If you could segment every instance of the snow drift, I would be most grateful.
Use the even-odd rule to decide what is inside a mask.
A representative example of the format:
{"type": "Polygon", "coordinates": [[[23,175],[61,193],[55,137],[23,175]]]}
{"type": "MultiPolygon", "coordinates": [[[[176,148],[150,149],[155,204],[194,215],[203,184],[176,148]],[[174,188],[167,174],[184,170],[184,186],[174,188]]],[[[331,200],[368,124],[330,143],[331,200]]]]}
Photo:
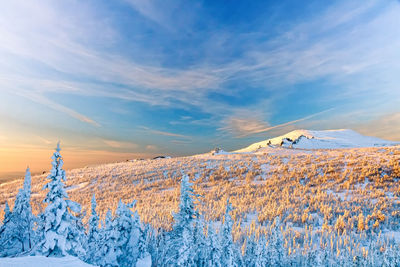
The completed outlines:
{"type": "Polygon", "coordinates": [[[339,130],[326,130],[322,131],[302,130],[295,130],[284,135],[253,144],[245,148],[235,151],[238,152],[251,152],[263,147],[275,147],[279,146],[283,147],[305,149],[329,149],[352,148],[384,146],[391,146],[399,144],[395,142],[385,140],[374,137],[364,136],[352,130],[346,129],[341,129],[339,130]]]}
{"type": "Polygon", "coordinates": [[[63,267],[93,267],[93,265],[85,263],[77,258],[70,256],[56,258],[41,256],[25,256],[27,257],[5,258],[0,258],[0,267],[56,267],[54,266],[63,267]]]}

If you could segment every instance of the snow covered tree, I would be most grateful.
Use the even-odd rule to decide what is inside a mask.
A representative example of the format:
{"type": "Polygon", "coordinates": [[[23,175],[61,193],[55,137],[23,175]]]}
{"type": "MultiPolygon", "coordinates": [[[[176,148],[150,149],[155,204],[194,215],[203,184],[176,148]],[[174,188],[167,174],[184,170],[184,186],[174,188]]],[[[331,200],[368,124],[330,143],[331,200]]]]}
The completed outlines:
{"type": "Polygon", "coordinates": [[[262,235],[259,239],[256,245],[255,256],[255,266],[258,267],[267,266],[268,264],[266,246],[266,240],[265,235],[262,235]]]}
{"type": "Polygon", "coordinates": [[[9,206],[8,201],[5,202],[4,215],[3,222],[1,227],[0,228],[0,257],[3,257],[8,256],[8,252],[6,248],[9,248],[11,240],[9,234],[10,234],[10,230],[9,230],[11,222],[10,223],[11,216],[11,212],[9,206]]]}
{"type": "Polygon", "coordinates": [[[256,249],[258,248],[254,235],[250,235],[252,236],[246,238],[244,256],[243,264],[246,266],[255,266],[256,264],[256,255],[257,257],[256,251],[257,253],[256,249]]]}
{"type": "Polygon", "coordinates": [[[49,181],[43,188],[49,190],[44,201],[44,202],[48,204],[44,212],[42,226],[43,235],[38,252],[46,256],[64,256],[67,254],[83,257],[84,251],[82,246],[84,234],[81,221],[71,212],[79,213],[81,209],[80,205],[68,199],[68,198],[63,181],[66,181],[65,171],[62,169],[63,165],[63,160],[60,154],[60,146],[58,142],[56,150],[52,157],[52,168],[48,177],[49,181]]]}
{"type": "Polygon", "coordinates": [[[194,266],[197,249],[196,245],[194,242],[194,225],[198,214],[195,209],[194,204],[194,194],[188,175],[183,175],[181,183],[181,191],[179,207],[179,211],[174,216],[174,224],[173,229],[170,233],[168,243],[168,250],[166,264],[173,264],[177,266],[194,266]]]}
{"type": "Polygon", "coordinates": [[[99,217],[96,211],[96,206],[97,206],[95,197],[94,193],[91,202],[91,215],[88,222],[88,229],[86,249],[86,254],[85,258],[87,262],[94,264],[98,264],[100,260],[100,247],[101,249],[100,240],[101,238],[99,226],[99,217]]]}
{"type": "Polygon", "coordinates": [[[270,260],[271,265],[276,266],[285,266],[284,261],[283,263],[284,257],[284,252],[283,254],[284,245],[283,238],[281,230],[281,225],[279,217],[276,217],[274,221],[274,226],[271,230],[271,236],[269,244],[267,249],[268,249],[270,260]]]}
{"type": "Polygon", "coordinates": [[[18,230],[17,232],[18,234],[14,237],[21,243],[21,252],[29,251],[32,247],[32,244],[34,237],[33,227],[35,218],[32,213],[32,210],[30,202],[31,198],[31,174],[28,166],[26,173],[23,188],[19,190],[16,199],[12,214],[12,219],[18,230]]]}
{"type": "Polygon", "coordinates": [[[6,199],[5,203],[4,214],[2,226],[4,226],[10,219],[11,213],[8,202],[6,199]]]}
{"type": "Polygon", "coordinates": [[[118,266],[117,257],[117,251],[116,247],[118,234],[116,230],[115,223],[112,217],[110,209],[106,214],[105,221],[102,229],[102,233],[101,248],[100,252],[101,254],[100,259],[98,263],[101,266],[107,266],[109,267],[118,266]]]}
{"type": "Polygon", "coordinates": [[[30,202],[31,194],[31,176],[29,168],[27,167],[23,188],[18,191],[14,205],[13,211],[8,213],[7,217],[7,222],[4,226],[3,234],[1,234],[2,238],[0,238],[0,246],[3,246],[2,252],[8,256],[20,254],[31,250],[34,240],[34,233],[33,228],[35,219],[32,213],[32,210],[30,202]]]}
{"type": "Polygon", "coordinates": [[[207,253],[207,259],[206,266],[213,266],[218,267],[222,266],[220,260],[221,262],[221,249],[219,240],[218,236],[215,232],[212,225],[208,223],[207,232],[207,248],[208,246],[207,253]]]}
{"type": "Polygon", "coordinates": [[[225,211],[224,222],[220,231],[220,245],[222,249],[221,256],[221,266],[240,266],[239,252],[236,247],[233,241],[232,233],[233,221],[230,212],[232,210],[232,206],[229,202],[229,199],[227,199],[226,209],[225,211]]]}
{"type": "Polygon", "coordinates": [[[117,259],[119,266],[132,266],[136,265],[137,260],[144,255],[145,249],[144,239],[140,225],[139,217],[136,211],[134,214],[130,209],[133,208],[136,202],[129,203],[128,206],[121,201],[119,201],[118,207],[116,211],[116,216],[114,220],[114,225],[116,233],[116,249],[117,259]]]}
{"type": "Polygon", "coordinates": [[[193,241],[197,248],[198,253],[197,251],[195,258],[195,265],[198,266],[208,266],[207,263],[208,252],[209,248],[206,239],[204,232],[205,230],[204,222],[204,218],[202,217],[198,217],[195,224],[194,225],[194,236],[193,241]]]}
{"type": "Polygon", "coordinates": [[[169,233],[165,230],[162,228],[160,228],[156,230],[158,231],[152,231],[152,232],[148,238],[148,250],[151,256],[152,262],[155,266],[161,266],[166,262],[168,250],[168,241],[169,233]]]}

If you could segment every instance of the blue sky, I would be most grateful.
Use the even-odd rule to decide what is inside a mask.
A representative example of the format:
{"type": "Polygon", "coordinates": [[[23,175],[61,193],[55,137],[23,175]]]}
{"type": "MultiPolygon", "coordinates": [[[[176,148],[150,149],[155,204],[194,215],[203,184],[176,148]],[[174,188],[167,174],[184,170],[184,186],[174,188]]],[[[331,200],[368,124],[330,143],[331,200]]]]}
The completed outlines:
{"type": "Polygon", "coordinates": [[[110,159],[161,154],[186,155],[208,151],[217,145],[228,150],[240,148],[254,142],[298,128],[322,129],[351,128],[365,134],[400,141],[400,19],[400,3],[396,1],[286,1],[166,1],[159,0],[81,1],[15,1],[3,2],[0,13],[0,143],[4,154],[14,149],[16,160],[27,149],[51,149],[59,139],[64,145],[65,149],[85,162],[98,151],[110,159]]]}

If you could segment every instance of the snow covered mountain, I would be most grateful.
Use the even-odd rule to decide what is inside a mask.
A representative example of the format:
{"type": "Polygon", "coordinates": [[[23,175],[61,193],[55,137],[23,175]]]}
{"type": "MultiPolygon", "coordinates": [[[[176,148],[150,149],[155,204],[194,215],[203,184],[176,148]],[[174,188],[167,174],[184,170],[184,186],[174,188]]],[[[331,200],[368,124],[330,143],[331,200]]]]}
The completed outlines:
{"type": "Polygon", "coordinates": [[[281,136],[255,143],[245,148],[235,151],[236,152],[251,152],[263,147],[274,147],[279,146],[284,147],[304,149],[329,149],[352,148],[386,146],[392,146],[400,143],[362,135],[352,130],[346,129],[342,129],[338,130],[326,130],[322,131],[302,130],[296,130],[281,136]]]}

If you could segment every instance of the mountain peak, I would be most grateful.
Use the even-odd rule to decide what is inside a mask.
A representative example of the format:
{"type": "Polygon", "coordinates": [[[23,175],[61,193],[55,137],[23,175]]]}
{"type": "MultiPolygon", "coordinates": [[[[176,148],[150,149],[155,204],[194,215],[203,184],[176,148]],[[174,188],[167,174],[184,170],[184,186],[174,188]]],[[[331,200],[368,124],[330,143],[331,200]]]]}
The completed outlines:
{"type": "Polygon", "coordinates": [[[281,147],[305,149],[328,149],[351,148],[386,146],[397,145],[398,143],[381,139],[379,138],[362,135],[355,131],[350,129],[324,130],[320,131],[299,129],[300,130],[295,130],[283,135],[253,144],[235,152],[250,152],[265,147],[281,147]]]}

